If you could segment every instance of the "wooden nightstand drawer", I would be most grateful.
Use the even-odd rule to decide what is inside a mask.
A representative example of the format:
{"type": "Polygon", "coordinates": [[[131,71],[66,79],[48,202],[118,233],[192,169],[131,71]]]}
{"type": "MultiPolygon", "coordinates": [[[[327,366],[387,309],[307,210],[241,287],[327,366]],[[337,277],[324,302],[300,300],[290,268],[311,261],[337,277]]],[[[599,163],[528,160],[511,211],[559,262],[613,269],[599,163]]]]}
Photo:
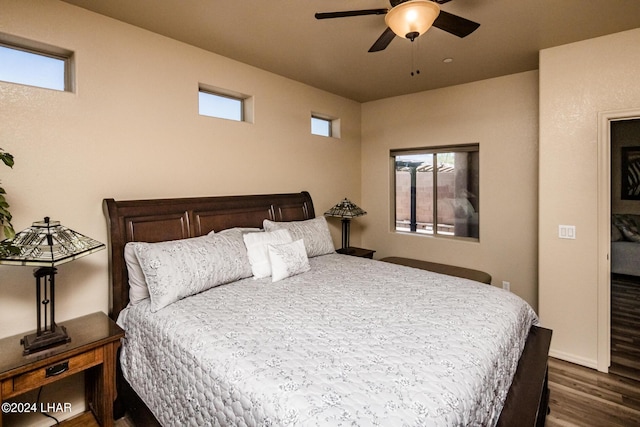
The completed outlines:
{"type": "MultiPolygon", "coordinates": [[[[104,313],[99,312],[63,322],[72,340],[68,343],[25,356],[20,341],[24,334],[0,339],[0,403],[29,391],[81,372],[85,372],[85,395],[88,411],[61,424],[71,426],[90,426],[113,427],[113,404],[116,395],[115,380],[115,371],[117,350],[124,335],[124,331],[104,313]]],[[[2,413],[0,411],[0,427],[3,427],[2,413]]],[[[63,398],[59,397],[57,402],[64,402],[63,398]]]]}
{"type": "Polygon", "coordinates": [[[77,355],[25,373],[6,380],[2,382],[2,394],[3,398],[8,398],[22,393],[87,369],[93,366],[100,365],[103,361],[102,347],[77,355]]]}

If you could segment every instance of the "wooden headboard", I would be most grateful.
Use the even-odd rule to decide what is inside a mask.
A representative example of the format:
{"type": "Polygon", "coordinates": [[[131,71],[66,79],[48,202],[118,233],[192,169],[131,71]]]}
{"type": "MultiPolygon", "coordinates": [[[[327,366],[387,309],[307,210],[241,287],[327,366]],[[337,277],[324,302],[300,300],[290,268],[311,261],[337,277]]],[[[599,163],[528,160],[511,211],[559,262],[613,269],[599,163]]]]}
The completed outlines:
{"type": "Polygon", "coordinates": [[[115,320],[122,309],[129,303],[129,289],[127,269],[124,259],[124,246],[130,241],[156,242],[189,238],[205,235],[213,230],[217,231],[234,227],[262,227],[264,218],[274,221],[289,221],[310,219],[316,217],[310,193],[304,191],[299,193],[210,197],[116,201],[112,199],[104,199],[103,206],[107,222],[109,238],[110,317],[115,320]]]}

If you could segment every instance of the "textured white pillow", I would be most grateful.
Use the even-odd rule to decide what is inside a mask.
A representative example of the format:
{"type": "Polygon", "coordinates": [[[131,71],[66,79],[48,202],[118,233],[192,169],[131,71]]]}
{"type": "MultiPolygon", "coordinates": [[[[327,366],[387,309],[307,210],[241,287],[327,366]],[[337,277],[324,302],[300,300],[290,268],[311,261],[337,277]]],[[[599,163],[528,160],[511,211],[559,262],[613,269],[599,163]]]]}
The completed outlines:
{"type": "Polygon", "coordinates": [[[335,252],[334,246],[325,217],[318,217],[313,219],[301,221],[281,222],[276,222],[264,219],[263,226],[266,231],[271,231],[281,229],[288,229],[293,240],[303,239],[308,258],[335,252]]]}
{"type": "Polygon", "coordinates": [[[151,311],[156,311],[187,296],[193,295],[213,287],[251,276],[251,269],[241,232],[235,232],[157,243],[138,243],[133,247],[145,277],[151,300],[151,311]]]}
{"type": "Polygon", "coordinates": [[[223,229],[219,231],[212,230],[207,234],[210,235],[218,234],[222,233],[226,234],[227,233],[233,233],[239,231],[243,233],[254,232],[259,232],[264,231],[259,228],[255,227],[232,227],[234,228],[223,229]]]}
{"type": "Polygon", "coordinates": [[[283,229],[270,232],[257,232],[244,234],[243,237],[252,271],[253,275],[256,279],[267,277],[271,275],[271,265],[267,245],[273,244],[287,243],[293,241],[288,230],[283,229]]]}
{"type": "Polygon", "coordinates": [[[288,277],[306,272],[310,270],[310,266],[303,240],[300,239],[290,243],[279,244],[275,245],[272,244],[268,245],[268,251],[271,263],[272,273],[272,283],[288,277]]]}
{"type": "Polygon", "coordinates": [[[128,272],[129,290],[129,304],[134,305],[150,297],[149,292],[145,279],[144,274],[136,256],[134,246],[140,243],[134,242],[130,242],[125,245],[124,252],[124,257],[128,272]]]}

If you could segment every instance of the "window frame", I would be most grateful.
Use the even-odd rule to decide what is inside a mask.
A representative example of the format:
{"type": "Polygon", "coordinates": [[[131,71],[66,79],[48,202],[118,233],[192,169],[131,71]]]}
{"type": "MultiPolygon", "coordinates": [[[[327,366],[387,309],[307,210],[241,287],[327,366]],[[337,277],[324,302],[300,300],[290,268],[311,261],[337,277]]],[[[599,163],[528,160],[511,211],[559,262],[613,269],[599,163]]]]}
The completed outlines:
{"type": "MultiPolygon", "coordinates": [[[[478,220],[478,233],[477,237],[469,236],[464,236],[448,235],[438,231],[438,226],[434,226],[438,219],[438,168],[433,168],[432,172],[433,176],[432,193],[432,213],[434,220],[431,233],[425,232],[398,230],[397,223],[397,197],[396,190],[398,185],[396,171],[396,157],[416,155],[430,155],[434,156],[441,153],[455,153],[472,152],[477,153],[478,159],[478,194],[480,185],[480,173],[479,169],[480,157],[480,143],[465,144],[441,146],[412,148],[402,149],[392,149],[389,151],[390,173],[390,204],[391,208],[390,215],[390,231],[394,233],[440,238],[464,240],[474,242],[480,242],[480,224],[478,220]]],[[[479,216],[480,210],[479,193],[478,195],[477,210],[479,216]]]]}
{"type": "Polygon", "coordinates": [[[243,122],[245,114],[244,113],[244,99],[235,97],[228,95],[218,93],[208,90],[199,89],[198,94],[200,98],[201,94],[208,96],[236,101],[238,101],[239,107],[239,111],[235,111],[232,113],[239,113],[239,119],[232,118],[230,114],[226,116],[221,115],[205,114],[201,111],[201,106],[199,101],[198,109],[199,115],[207,117],[211,117],[221,119],[243,122]]]}
{"type": "Polygon", "coordinates": [[[323,117],[321,117],[312,114],[311,117],[311,133],[314,135],[328,137],[332,137],[333,135],[332,125],[332,121],[323,117]],[[314,121],[319,122],[320,122],[326,125],[327,129],[327,134],[314,132],[315,127],[314,125],[314,121]]]}
{"type": "Polygon", "coordinates": [[[229,90],[207,85],[200,83],[198,86],[198,115],[203,117],[219,119],[243,123],[253,123],[254,116],[253,109],[253,98],[252,96],[229,90]],[[240,105],[240,119],[236,119],[231,117],[227,117],[207,114],[202,114],[200,108],[200,93],[207,95],[238,101],[240,105]]]}
{"type": "Polygon", "coordinates": [[[55,87],[45,86],[17,81],[5,80],[0,80],[2,82],[30,87],[53,90],[60,92],[75,92],[74,76],[74,53],[71,51],[42,43],[0,33],[0,46],[9,49],[61,61],[63,65],[63,89],[55,87]]]}
{"type": "Polygon", "coordinates": [[[339,118],[332,117],[328,115],[314,112],[311,112],[310,125],[310,131],[312,135],[328,138],[340,139],[341,133],[341,123],[339,118]],[[328,124],[329,135],[322,134],[318,133],[314,133],[314,120],[322,121],[328,124]]]}

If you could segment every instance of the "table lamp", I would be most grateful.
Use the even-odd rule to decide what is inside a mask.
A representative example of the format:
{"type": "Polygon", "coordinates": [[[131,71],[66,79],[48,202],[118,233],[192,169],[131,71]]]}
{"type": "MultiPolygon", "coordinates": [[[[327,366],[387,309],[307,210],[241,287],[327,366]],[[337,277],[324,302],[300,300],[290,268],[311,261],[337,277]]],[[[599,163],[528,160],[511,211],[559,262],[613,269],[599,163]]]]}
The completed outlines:
{"type": "Polygon", "coordinates": [[[342,253],[348,253],[350,245],[349,239],[350,233],[350,219],[356,217],[366,215],[366,212],[346,198],[324,213],[325,216],[342,218],[342,253]]]}
{"type": "Polygon", "coordinates": [[[55,322],[55,275],[57,271],[56,266],[79,258],[105,248],[104,244],[60,225],[59,221],[50,221],[49,217],[45,217],[43,221],[35,222],[28,228],[16,234],[13,239],[4,240],[19,250],[18,254],[4,254],[0,259],[0,264],[35,266],[34,275],[36,279],[36,299],[37,327],[36,332],[25,336],[22,340],[25,355],[69,342],[71,339],[68,335],[64,326],[58,326],[55,322]]]}

